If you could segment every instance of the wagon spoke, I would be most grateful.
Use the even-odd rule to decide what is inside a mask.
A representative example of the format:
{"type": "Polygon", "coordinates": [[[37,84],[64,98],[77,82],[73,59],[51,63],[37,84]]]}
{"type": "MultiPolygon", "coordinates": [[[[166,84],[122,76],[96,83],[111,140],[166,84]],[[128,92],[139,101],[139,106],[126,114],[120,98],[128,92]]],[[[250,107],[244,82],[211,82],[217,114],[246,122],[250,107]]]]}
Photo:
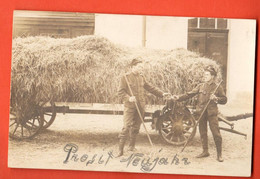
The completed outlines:
{"type": "Polygon", "coordinates": [[[191,131],[188,130],[190,129],[184,129],[183,131],[186,133],[190,133],[191,135],[191,131]]]}
{"type": "Polygon", "coordinates": [[[9,125],[9,127],[13,126],[16,122],[15,120],[13,123],[9,125]]]}
{"type": "Polygon", "coordinates": [[[165,128],[170,127],[171,127],[168,123],[167,125],[163,125],[163,127],[167,127],[165,128]]]}
{"type": "Polygon", "coordinates": [[[21,125],[21,136],[23,139],[23,125],[21,125]]]}
{"type": "Polygon", "coordinates": [[[15,112],[10,111],[10,115],[11,114],[15,116],[16,115],[15,112]]]}
{"type": "Polygon", "coordinates": [[[174,135],[173,134],[172,132],[170,132],[167,134],[166,135],[167,138],[170,134],[174,135]]]}
{"type": "Polygon", "coordinates": [[[173,134],[170,139],[172,142],[173,138],[173,136],[174,136],[173,134]]]}
{"type": "Polygon", "coordinates": [[[164,127],[161,129],[171,129],[171,126],[166,126],[168,127],[164,127]]]}
{"type": "Polygon", "coordinates": [[[13,136],[14,135],[16,131],[19,126],[18,122],[16,126],[16,127],[13,132],[13,136]]]}
{"type": "Polygon", "coordinates": [[[186,125],[183,127],[190,127],[190,128],[194,126],[190,125],[186,125]]]}
{"type": "Polygon", "coordinates": [[[35,121],[35,118],[33,118],[33,123],[32,121],[33,125],[35,121]]]}
{"type": "Polygon", "coordinates": [[[31,122],[32,127],[38,128],[37,127],[35,124],[35,119],[32,124],[31,122]]]}
{"type": "Polygon", "coordinates": [[[40,124],[40,117],[38,115],[37,118],[38,124],[40,124]]]}
{"type": "Polygon", "coordinates": [[[27,123],[31,125],[31,127],[38,127],[33,123],[28,121],[27,123]]]}
{"type": "Polygon", "coordinates": [[[168,126],[171,125],[171,122],[167,122],[169,121],[165,122],[164,121],[164,125],[168,126]]]}
{"type": "Polygon", "coordinates": [[[194,126],[190,123],[184,123],[183,126],[188,127],[192,127],[194,126]]]}
{"type": "Polygon", "coordinates": [[[38,116],[37,116],[33,118],[32,121],[33,122],[27,121],[27,123],[31,125],[32,129],[34,127],[35,128],[39,127],[35,124],[36,122],[37,119],[38,121],[38,116]]]}
{"type": "Polygon", "coordinates": [[[174,120],[170,115],[169,119],[170,117],[170,121],[168,122],[174,123],[174,120]]]}
{"type": "Polygon", "coordinates": [[[30,137],[32,134],[30,130],[30,128],[26,129],[28,130],[30,137]]]}
{"type": "Polygon", "coordinates": [[[171,132],[167,130],[167,133],[164,129],[162,132],[163,132],[165,136],[169,135],[170,133],[171,132]]]}
{"type": "Polygon", "coordinates": [[[51,116],[53,115],[49,113],[44,113],[44,115],[51,116]]]}
{"type": "Polygon", "coordinates": [[[171,121],[170,121],[169,121],[166,123],[168,126],[173,124],[172,123],[171,121]]]}
{"type": "Polygon", "coordinates": [[[182,141],[186,141],[186,138],[183,134],[182,137],[182,141]]]}
{"type": "Polygon", "coordinates": [[[45,120],[44,118],[44,122],[47,123],[49,123],[45,120]]]}
{"type": "Polygon", "coordinates": [[[185,133],[191,134],[193,133],[189,131],[185,131],[185,133]]]}
{"type": "Polygon", "coordinates": [[[184,120],[183,119],[183,123],[188,124],[190,123],[190,121],[184,120]]]}
{"type": "MultiPolygon", "coordinates": [[[[167,134],[163,129],[162,132],[163,133],[165,134],[163,135],[167,135],[167,134]]],[[[168,131],[167,130],[167,132],[168,132],[168,131]]]]}
{"type": "Polygon", "coordinates": [[[34,123],[36,119],[37,120],[39,121],[39,116],[35,116],[34,121],[34,123]]]}

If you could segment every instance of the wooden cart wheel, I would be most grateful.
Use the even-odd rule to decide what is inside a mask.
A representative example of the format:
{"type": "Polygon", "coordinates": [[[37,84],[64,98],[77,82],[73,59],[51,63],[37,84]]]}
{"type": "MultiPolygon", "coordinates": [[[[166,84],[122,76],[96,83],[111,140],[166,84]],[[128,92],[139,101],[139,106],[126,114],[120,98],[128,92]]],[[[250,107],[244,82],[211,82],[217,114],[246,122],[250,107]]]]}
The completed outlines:
{"type": "Polygon", "coordinates": [[[56,108],[55,103],[52,102],[49,106],[47,106],[43,107],[43,128],[46,129],[51,126],[51,125],[54,121],[56,117],[56,108]]]}
{"type": "Polygon", "coordinates": [[[24,118],[16,116],[16,112],[11,109],[10,112],[9,132],[10,139],[11,138],[20,140],[25,139],[31,139],[37,135],[40,131],[42,129],[43,123],[43,116],[42,112],[36,111],[29,117],[24,118]]]}
{"type": "Polygon", "coordinates": [[[189,137],[191,137],[191,140],[195,135],[196,130],[192,135],[192,132],[195,126],[195,120],[191,114],[187,111],[188,109],[185,109],[186,111],[179,111],[179,114],[174,114],[176,115],[170,114],[165,114],[165,115],[161,117],[159,125],[159,133],[163,140],[170,144],[175,145],[181,145],[185,144],[189,137]]]}

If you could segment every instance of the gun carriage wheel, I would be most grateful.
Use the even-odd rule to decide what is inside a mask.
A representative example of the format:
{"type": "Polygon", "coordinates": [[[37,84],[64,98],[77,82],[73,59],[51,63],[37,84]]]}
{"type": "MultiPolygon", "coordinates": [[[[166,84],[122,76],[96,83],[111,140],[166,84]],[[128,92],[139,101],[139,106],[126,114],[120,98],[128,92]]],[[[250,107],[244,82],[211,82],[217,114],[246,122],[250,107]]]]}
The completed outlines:
{"type": "Polygon", "coordinates": [[[169,106],[167,106],[163,109],[163,113],[160,118],[159,121],[159,133],[162,139],[166,142],[173,145],[184,145],[190,136],[190,140],[194,137],[196,132],[195,124],[195,120],[191,113],[187,107],[183,106],[172,105],[172,108],[169,108],[169,106]],[[194,132],[191,131],[195,130],[194,132]]]}

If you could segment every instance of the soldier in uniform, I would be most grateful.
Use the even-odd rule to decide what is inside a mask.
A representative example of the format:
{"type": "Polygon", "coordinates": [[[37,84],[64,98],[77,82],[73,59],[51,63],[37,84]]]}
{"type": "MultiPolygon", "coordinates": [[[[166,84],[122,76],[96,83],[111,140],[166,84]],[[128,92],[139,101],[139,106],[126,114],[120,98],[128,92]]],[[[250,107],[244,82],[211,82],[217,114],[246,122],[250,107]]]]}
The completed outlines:
{"type": "Polygon", "coordinates": [[[215,82],[215,78],[217,74],[214,68],[213,67],[209,67],[205,70],[204,75],[204,83],[200,84],[195,88],[191,91],[179,96],[173,96],[174,99],[179,101],[183,101],[196,95],[198,95],[198,99],[196,107],[196,111],[198,115],[200,115],[208,101],[211,100],[201,119],[199,123],[199,130],[202,144],[203,152],[199,155],[195,157],[200,158],[207,157],[210,155],[208,151],[208,143],[207,126],[207,122],[209,122],[209,126],[213,135],[214,140],[215,142],[217,153],[217,159],[219,162],[223,162],[222,153],[222,138],[220,132],[218,120],[218,109],[217,104],[226,104],[227,100],[227,98],[225,95],[223,88],[220,85],[219,87],[215,93],[216,94],[212,94],[214,90],[215,90],[217,86],[215,82]]]}
{"type": "Polygon", "coordinates": [[[140,111],[143,119],[144,118],[145,96],[144,89],[151,93],[159,97],[165,96],[170,94],[168,93],[164,93],[157,88],[152,86],[147,82],[142,74],[143,70],[143,64],[141,60],[137,59],[133,59],[130,64],[131,68],[131,73],[124,75],[121,79],[120,85],[118,93],[124,104],[124,113],[123,120],[124,124],[121,132],[119,135],[119,151],[117,157],[123,156],[124,145],[129,134],[130,139],[129,144],[129,150],[134,152],[135,148],[136,137],[140,130],[140,126],[142,122],[137,111],[135,104],[136,103],[140,111]],[[133,96],[130,91],[129,85],[131,89],[133,94],[133,96]]]}

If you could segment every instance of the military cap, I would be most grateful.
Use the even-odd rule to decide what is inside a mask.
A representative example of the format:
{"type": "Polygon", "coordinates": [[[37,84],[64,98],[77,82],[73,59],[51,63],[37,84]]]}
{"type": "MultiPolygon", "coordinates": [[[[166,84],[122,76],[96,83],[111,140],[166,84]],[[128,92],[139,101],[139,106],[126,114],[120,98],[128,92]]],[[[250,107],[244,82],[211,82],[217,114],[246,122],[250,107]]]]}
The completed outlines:
{"type": "Polygon", "coordinates": [[[142,61],[138,59],[134,58],[131,62],[130,65],[131,67],[134,66],[139,63],[142,63],[142,61]]]}
{"type": "Polygon", "coordinates": [[[209,72],[210,72],[211,75],[216,76],[217,74],[216,70],[211,66],[208,66],[205,70],[209,72]]]}

